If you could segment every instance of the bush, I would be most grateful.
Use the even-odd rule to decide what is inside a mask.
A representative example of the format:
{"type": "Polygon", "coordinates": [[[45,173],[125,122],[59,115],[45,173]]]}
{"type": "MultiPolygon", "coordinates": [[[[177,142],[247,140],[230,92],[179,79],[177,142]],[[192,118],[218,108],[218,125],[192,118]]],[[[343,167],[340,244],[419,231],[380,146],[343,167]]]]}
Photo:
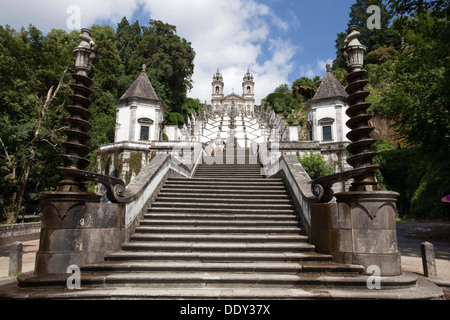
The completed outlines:
{"type": "Polygon", "coordinates": [[[169,125],[176,125],[180,128],[182,128],[185,123],[185,120],[183,115],[179,113],[175,112],[171,112],[173,113],[169,113],[166,119],[166,124],[169,125]]]}
{"type": "Polygon", "coordinates": [[[310,153],[298,158],[299,161],[312,180],[325,176],[330,175],[334,173],[334,169],[327,163],[321,154],[315,154],[311,150],[310,153]]]}
{"type": "Polygon", "coordinates": [[[450,162],[447,157],[437,155],[431,160],[424,156],[422,151],[419,147],[395,148],[383,148],[382,144],[378,149],[378,156],[374,159],[374,163],[379,163],[382,177],[382,181],[386,189],[398,192],[400,195],[398,199],[400,216],[412,218],[432,219],[443,218],[449,219],[449,204],[440,202],[440,199],[450,193],[450,162]]]}

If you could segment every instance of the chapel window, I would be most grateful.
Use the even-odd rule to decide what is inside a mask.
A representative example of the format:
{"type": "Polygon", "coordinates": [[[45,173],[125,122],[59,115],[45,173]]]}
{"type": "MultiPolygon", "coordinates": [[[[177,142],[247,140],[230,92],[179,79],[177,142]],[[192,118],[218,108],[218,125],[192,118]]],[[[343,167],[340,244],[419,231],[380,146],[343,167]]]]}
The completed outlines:
{"type": "Polygon", "coordinates": [[[323,118],[318,121],[319,125],[323,126],[322,127],[322,141],[333,141],[332,130],[332,126],[335,120],[331,118],[323,118]]]}
{"type": "Polygon", "coordinates": [[[141,126],[140,135],[140,140],[145,141],[149,141],[149,126],[141,126]]]}
{"type": "Polygon", "coordinates": [[[322,127],[323,133],[323,141],[332,141],[332,127],[331,125],[327,125],[322,127]]]}

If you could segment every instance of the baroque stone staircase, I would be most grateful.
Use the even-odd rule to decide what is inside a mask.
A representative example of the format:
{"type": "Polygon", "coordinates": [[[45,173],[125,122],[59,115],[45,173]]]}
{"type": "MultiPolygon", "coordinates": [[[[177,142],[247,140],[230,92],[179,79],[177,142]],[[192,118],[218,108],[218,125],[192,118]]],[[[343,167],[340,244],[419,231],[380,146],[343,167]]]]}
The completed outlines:
{"type": "MultiPolygon", "coordinates": [[[[81,290],[71,290],[65,289],[67,275],[54,276],[43,279],[31,278],[22,282],[22,286],[36,289],[27,297],[44,298],[89,298],[200,299],[271,299],[370,298],[379,297],[380,293],[367,289],[368,275],[363,274],[364,268],[360,266],[331,263],[332,256],[317,253],[309,242],[302,225],[295,212],[290,198],[281,179],[268,179],[261,176],[259,163],[253,163],[247,149],[243,158],[235,154],[230,158],[241,164],[203,164],[198,167],[194,178],[171,178],[165,184],[128,243],[123,244],[122,251],[107,254],[104,262],[81,267],[81,290]]],[[[395,294],[399,288],[414,288],[417,279],[413,275],[383,279],[381,285],[395,294]]],[[[224,163],[226,155],[219,152],[216,157],[224,163]]]]}

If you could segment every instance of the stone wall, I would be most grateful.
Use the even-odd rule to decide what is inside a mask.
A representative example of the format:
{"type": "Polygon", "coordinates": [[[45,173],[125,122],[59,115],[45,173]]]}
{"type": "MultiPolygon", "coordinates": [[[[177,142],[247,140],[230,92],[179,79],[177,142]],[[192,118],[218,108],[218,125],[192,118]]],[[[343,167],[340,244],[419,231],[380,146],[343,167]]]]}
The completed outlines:
{"type": "Polygon", "coordinates": [[[23,241],[30,239],[37,239],[39,235],[41,228],[41,222],[35,222],[33,223],[3,225],[0,226],[0,245],[7,244],[18,240],[23,241]]]}

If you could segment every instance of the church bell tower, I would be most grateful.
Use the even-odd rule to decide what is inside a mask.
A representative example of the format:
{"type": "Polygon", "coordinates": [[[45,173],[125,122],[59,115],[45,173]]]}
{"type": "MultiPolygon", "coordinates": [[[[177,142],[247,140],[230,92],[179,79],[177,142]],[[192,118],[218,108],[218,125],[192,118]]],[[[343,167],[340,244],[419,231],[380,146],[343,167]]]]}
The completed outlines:
{"type": "Polygon", "coordinates": [[[211,101],[213,108],[213,110],[217,110],[220,108],[222,101],[224,97],[224,84],[223,77],[219,70],[218,68],[216,74],[213,75],[212,88],[212,97],[211,101]]]}
{"type": "Polygon", "coordinates": [[[213,92],[212,93],[213,98],[218,98],[222,99],[224,96],[224,86],[223,77],[219,70],[219,68],[216,73],[215,75],[214,73],[212,84],[212,88],[213,92]]]}
{"type": "Polygon", "coordinates": [[[249,70],[248,69],[246,74],[244,74],[244,76],[242,85],[243,91],[243,97],[246,98],[250,98],[254,97],[254,78],[252,74],[251,74],[249,70]]]}

